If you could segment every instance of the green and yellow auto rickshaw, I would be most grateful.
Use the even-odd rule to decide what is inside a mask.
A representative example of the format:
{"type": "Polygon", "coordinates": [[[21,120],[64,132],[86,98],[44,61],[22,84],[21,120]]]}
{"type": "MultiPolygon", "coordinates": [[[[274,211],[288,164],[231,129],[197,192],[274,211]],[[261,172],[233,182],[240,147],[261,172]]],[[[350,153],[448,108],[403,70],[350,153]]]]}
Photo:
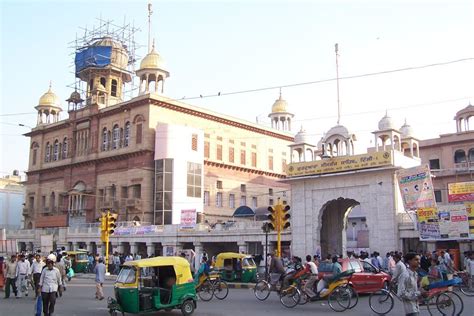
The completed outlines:
{"type": "Polygon", "coordinates": [[[230,252],[225,252],[217,255],[215,264],[213,269],[219,270],[222,279],[231,282],[238,281],[246,283],[256,281],[257,267],[254,261],[252,256],[247,254],[242,254],[230,252]]]}
{"type": "Polygon", "coordinates": [[[83,273],[87,272],[88,262],[89,264],[87,252],[86,250],[78,250],[76,251],[67,251],[66,254],[68,255],[69,259],[71,262],[71,266],[75,273],[83,273]]]}
{"type": "Polygon", "coordinates": [[[125,262],[117,278],[114,286],[115,298],[108,298],[108,308],[111,316],[115,316],[119,313],[144,314],[161,310],[165,310],[180,309],[183,315],[191,315],[197,306],[197,299],[194,282],[188,261],[181,257],[155,257],[146,259],[125,262]]]}

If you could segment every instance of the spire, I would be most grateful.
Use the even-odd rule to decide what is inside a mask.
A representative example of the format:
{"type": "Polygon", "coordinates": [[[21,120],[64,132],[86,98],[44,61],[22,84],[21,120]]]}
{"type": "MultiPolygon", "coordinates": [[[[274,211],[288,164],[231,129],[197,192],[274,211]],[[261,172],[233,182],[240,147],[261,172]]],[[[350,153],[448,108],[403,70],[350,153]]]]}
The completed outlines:
{"type": "Polygon", "coordinates": [[[279,91],[279,100],[283,99],[282,98],[282,89],[280,86],[279,91]]]}
{"type": "Polygon", "coordinates": [[[52,86],[52,80],[50,80],[49,85],[49,92],[51,92],[52,86]]]}
{"type": "Polygon", "coordinates": [[[340,103],[339,88],[339,80],[338,61],[339,56],[338,49],[338,43],[335,44],[336,70],[336,74],[337,92],[337,104],[338,108],[337,125],[341,124],[340,123],[341,109],[340,103]]]}
{"type": "Polygon", "coordinates": [[[148,52],[150,52],[151,36],[151,16],[153,12],[152,9],[152,4],[150,1],[148,4],[148,52]]]}

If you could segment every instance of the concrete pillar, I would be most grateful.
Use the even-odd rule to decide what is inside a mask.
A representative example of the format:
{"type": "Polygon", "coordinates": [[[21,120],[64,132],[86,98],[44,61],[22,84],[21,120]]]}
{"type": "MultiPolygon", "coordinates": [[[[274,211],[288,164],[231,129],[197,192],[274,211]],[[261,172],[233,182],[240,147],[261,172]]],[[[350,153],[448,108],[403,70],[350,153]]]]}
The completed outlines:
{"type": "Polygon", "coordinates": [[[130,253],[134,256],[136,253],[137,255],[138,248],[138,244],[134,242],[130,242],[130,253]]]}
{"type": "Polygon", "coordinates": [[[203,253],[203,248],[202,244],[198,242],[194,242],[194,250],[195,254],[194,267],[195,271],[198,271],[203,253]]]}
{"type": "Polygon", "coordinates": [[[117,246],[117,252],[121,253],[119,254],[124,254],[124,246],[123,242],[119,242],[117,246]]]}
{"type": "Polygon", "coordinates": [[[152,242],[148,243],[146,243],[147,251],[147,256],[155,256],[155,244],[152,242]]]}
{"type": "Polygon", "coordinates": [[[238,242],[239,252],[240,253],[245,253],[245,255],[248,251],[248,246],[246,242],[238,242]]]}

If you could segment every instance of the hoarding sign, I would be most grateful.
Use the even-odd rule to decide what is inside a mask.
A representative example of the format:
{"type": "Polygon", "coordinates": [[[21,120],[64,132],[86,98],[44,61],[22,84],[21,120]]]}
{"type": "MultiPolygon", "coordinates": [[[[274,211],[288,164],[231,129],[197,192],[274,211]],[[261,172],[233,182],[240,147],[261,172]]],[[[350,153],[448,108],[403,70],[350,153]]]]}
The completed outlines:
{"type": "Polygon", "coordinates": [[[448,186],[448,202],[457,202],[470,201],[474,201],[474,181],[470,181],[468,182],[463,182],[449,183],[448,186]]]}
{"type": "Polygon", "coordinates": [[[466,210],[468,218],[469,232],[470,239],[474,239],[474,203],[466,203],[466,210]]]}
{"type": "Polygon", "coordinates": [[[438,219],[438,210],[435,208],[426,208],[417,210],[418,225],[418,229],[420,234],[420,240],[436,240],[440,238],[440,233],[438,219]]]}
{"type": "MultiPolygon", "coordinates": [[[[422,208],[417,211],[418,224],[420,235],[420,240],[458,240],[469,239],[469,232],[470,232],[468,211],[465,205],[441,205],[434,208],[422,208]]],[[[473,212],[470,209],[469,212],[473,212]]]]}
{"type": "Polygon", "coordinates": [[[415,210],[421,208],[429,208],[436,207],[436,203],[434,193],[430,171],[428,164],[423,165],[411,168],[398,170],[396,173],[398,179],[400,191],[402,196],[404,205],[406,210],[415,210]]]}
{"type": "Polygon", "coordinates": [[[181,210],[181,220],[180,229],[194,229],[196,225],[197,214],[196,213],[196,209],[191,209],[189,210],[181,210]]]}

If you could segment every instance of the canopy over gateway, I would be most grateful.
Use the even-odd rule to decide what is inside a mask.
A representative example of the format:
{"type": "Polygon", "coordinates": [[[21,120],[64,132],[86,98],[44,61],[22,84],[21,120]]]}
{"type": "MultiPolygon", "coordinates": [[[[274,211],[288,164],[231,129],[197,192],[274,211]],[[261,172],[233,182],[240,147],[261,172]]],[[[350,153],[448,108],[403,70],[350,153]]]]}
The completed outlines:
{"type": "Polygon", "coordinates": [[[233,216],[234,217],[251,217],[255,216],[255,213],[250,207],[246,206],[240,206],[234,211],[233,216]]]}

